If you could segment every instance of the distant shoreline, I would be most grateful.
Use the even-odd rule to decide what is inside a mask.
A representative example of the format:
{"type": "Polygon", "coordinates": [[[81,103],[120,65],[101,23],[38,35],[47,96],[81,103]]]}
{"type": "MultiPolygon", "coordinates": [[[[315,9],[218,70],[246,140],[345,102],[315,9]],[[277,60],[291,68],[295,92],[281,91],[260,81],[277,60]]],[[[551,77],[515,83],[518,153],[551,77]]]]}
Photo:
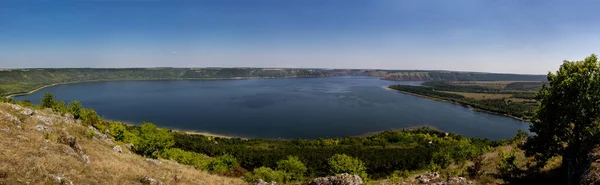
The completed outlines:
{"type": "Polygon", "coordinates": [[[479,112],[495,115],[511,118],[520,121],[524,122],[528,122],[527,120],[514,116],[500,113],[476,108],[470,106],[466,106],[463,104],[457,102],[449,101],[444,99],[433,97],[417,94],[403,91],[395,89],[393,89],[388,86],[384,86],[386,89],[394,91],[405,94],[422,98],[441,102],[449,103],[471,109],[472,110],[479,112]]]}
{"type": "Polygon", "coordinates": [[[107,82],[130,81],[174,81],[197,80],[237,80],[260,79],[276,79],[299,78],[318,78],[335,77],[333,76],[311,77],[292,76],[290,77],[241,77],[219,78],[185,78],[171,79],[167,78],[151,79],[129,79],[107,80],[99,80],[81,81],[71,82],[55,83],[43,86],[28,92],[15,93],[4,95],[4,97],[9,98],[28,95],[49,87],[60,85],[71,84],[83,83],[98,82],[107,82]]]}

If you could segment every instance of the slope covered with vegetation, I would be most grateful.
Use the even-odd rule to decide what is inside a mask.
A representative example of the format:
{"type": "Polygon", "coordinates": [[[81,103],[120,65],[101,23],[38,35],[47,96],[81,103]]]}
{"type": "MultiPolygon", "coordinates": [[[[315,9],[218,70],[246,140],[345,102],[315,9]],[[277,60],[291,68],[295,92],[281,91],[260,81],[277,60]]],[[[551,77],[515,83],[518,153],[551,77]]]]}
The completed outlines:
{"type": "Polygon", "coordinates": [[[70,83],[96,81],[141,80],[171,80],[194,79],[227,79],[250,78],[279,78],[302,77],[317,77],[350,75],[371,76],[375,76],[390,80],[416,81],[439,80],[453,81],[490,80],[541,80],[546,77],[543,75],[525,75],[460,72],[436,71],[405,71],[383,70],[337,70],[315,69],[263,68],[121,68],[117,69],[105,68],[73,68],[71,69],[8,69],[0,70],[0,95],[6,96],[7,95],[29,92],[45,86],[62,83],[70,83]]]}
{"type": "Polygon", "coordinates": [[[537,106],[535,99],[535,91],[530,89],[536,87],[541,89],[543,82],[516,82],[508,83],[505,87],[499,88],[481,85],[474,82],[468,84],[462,83],[458,84],[444,81],[423,82],[421,86],[399,85],[395,85],[389,86],[389,88],[402,92],[418,95],[428,98],[450,102],[473,108],[476,110],[504,115],[523,120],[530,120],[532,117],[537,106]]]}

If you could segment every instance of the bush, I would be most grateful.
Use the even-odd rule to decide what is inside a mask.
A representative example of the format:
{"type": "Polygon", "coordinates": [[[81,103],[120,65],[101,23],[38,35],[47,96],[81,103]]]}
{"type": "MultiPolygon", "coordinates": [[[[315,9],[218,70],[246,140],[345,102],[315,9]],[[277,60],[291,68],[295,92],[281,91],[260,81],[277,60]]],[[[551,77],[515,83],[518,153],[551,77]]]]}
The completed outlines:
{"type": "Polygon", "coordinates": [[[124,124],[119,122],[109,122],[109,128],[110,133],[114,138],[117,141],[123,141],[125,137],[126,128],[124,124]]]}
{"type": "Polygon", "coordinates": [[[279,182],[283,182],[284,176],[284,172],[282,171],[277,171],[267,167],[261,167],[254,169],[253,172],[245,174],[245,179],[250,182],[254,182],[258,179],[260,179],[264,180],[268,182],[272,181],[279,182]]]}
{"type": "Polygon", "coordinates": [[[366,168],[363,162],[356,158],[343,154],[336,154],[328,160],[328,162],[332,174],[337,175],[343,173],[347,173],[361,176],[363,179],[366,178],[366,168]]]}
{"type": "Polygon", "coordinates": [[[142,155],[147,156],[157,157],[157,154],[170,147],[174,145],[174,141],[172,133],[166,129],[158,129],[154,124],[145,122],[141,125],[140,130],[139,140],[136,144],[136,152],[142,155]]]}
{"type": "Polygon", "coordinates": [[[192,152],[186,151],[176,148],[168,148],[170,149],[166,149],[160,153],[160,157],[165,159],[174,160],[182,164],[191,165],[195,166],[196,168],[205,170],[208,169],[208,165],[211,163],[211,159],[205,155],[203,154],[192,152]]]}
{"type": "Polygon", "coordinates": [[[79,101],[75,100],[69,103],[68,102],[67,108],[70,113],[73,114],[73,115],[75,119],[79,119],[81,117],[81,113],[83,108],[82,104],[79,101]]]}
{"type": "Polygon", "coordinates": [[[50,93],[45,93],[44,97],[41,100],[40,104],[42,108],[51,108],[55,107],[55,103],[56,105],[57,103],[52,94],[50,93]]]}
{"type": "Polygon", "coordinates": [[[209,170],[221,173],[223,173],[230,170],[239,165],[235,157],[231,155],[227,154],[225,154],[214,159],[209,165],[209,170]]]}
{"type": "Polygon", "coordinates": [[[285,176],[284,177],[286,181],[288,181],[301,180],[304,176],[307,170],[306,166],[297,158],[299,157],[292,156],[288,156],[287,160],[282,160],[278,162],[277,163],[277,170],[283,171],[285,176]]]}

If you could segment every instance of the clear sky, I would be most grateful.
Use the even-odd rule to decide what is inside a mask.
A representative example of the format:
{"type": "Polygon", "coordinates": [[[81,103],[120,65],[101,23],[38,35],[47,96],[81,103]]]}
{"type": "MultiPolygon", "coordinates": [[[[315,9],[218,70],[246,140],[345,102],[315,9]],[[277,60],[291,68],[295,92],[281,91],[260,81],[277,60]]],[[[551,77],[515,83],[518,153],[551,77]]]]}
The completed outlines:
{"type": "Polygon", "coordinates": [[[332,0],[78,0],[0,0],[0,68],[63,67],[285,67],[310,68],[434,69],[447,70],[542,74],[556,70],[563,60],[579,60],[600,50],[600,1],[596,0],[332,0]]]}

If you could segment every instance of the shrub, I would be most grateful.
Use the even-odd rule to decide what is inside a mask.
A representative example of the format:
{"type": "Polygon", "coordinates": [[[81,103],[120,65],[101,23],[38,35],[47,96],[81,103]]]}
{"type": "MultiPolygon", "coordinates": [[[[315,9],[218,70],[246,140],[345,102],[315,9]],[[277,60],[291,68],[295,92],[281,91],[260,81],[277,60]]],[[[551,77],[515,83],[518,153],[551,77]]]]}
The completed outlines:
{"type": "Polygon", "coordinates": [[[160,157],[166,159],[174,160],[182,164],[191,165],[204,170],[208,169],[208,165],[210,164],[211,160],[210,158],[203,154],[192,152],[186,151],[176,148],[168,148],[170,149],[166,149],[160,153],[160,157]]]}
{"type": "Polygon", "coordinates": [[[223,173],[230,170],[236,166],[238,166],[238,163],[235,157],[229,154],[225,154],[216,158],[210,163],[208,168],[209,168],[210,171],[214,171],[216,172],[223,173]]]}
{"type": "Polygon", "coordinates": [[[126,128],[124,124],[119,122],[109,122],[109,128],[110,134],[114,137],[116,141],[123,141],[125,137],[126,128]]]}
{"type": "Polygon", "coordinates": [[[278,162],[277,163],[277,170],[279,170],[285,172],[284,177],[286,181],[290,181],[299,180],[303,178],[307,170],[306,166],[297,158],[299,157],[292,156],[288,156],[287,160],[282,160],[278,162]]]}
{"type": "Polygon", "coordinates": [[[336,154],[328,160],[328,163],[330,167],[331,173],[335,175],[343,173],[347,173],[361,176],[363,179],[366,178],[366,168],[363,162],[356,158],[343,154],[336,154]]]}
{"type": "Polygon", "coordinates": [[[73,115],[75,119],[79,119],[81,115],[82,109],[82,105],[79,101],[75,100],[69,103],[68,102],[67,108],[70,113],[73,114],[73,115]]]}
{"type": "Polygon", "coordinates": [[[42,108],[51,108],[55,107],[55,103],[56,105],[57,103],[52,94],[50,93],[45,93],[44,97],[41,100],[40,104],[42,108]]]}
{"type": "Polygon", "coordinates": [[[169,130],[165,129],[158,129],[154,124],[145,122],[141,126],[140,131],[139,140],[136,145],[136,152],[142,155],[147,156],[157,157],[157,154],[170,147],[174,145],[174,139],[172,134],[169,130]]]}
{"type": "Polygon", "coordinates": [[[283,182],[284,176],[284,172],[282,171],[277,171],[267,167],[261,167],[254,169],[253,172],[245,174],[245,179],[250,182],[254,182],[258,179],[260,179],[264,180],[268,182],[272,181],[279,182],[283,182]]]}

